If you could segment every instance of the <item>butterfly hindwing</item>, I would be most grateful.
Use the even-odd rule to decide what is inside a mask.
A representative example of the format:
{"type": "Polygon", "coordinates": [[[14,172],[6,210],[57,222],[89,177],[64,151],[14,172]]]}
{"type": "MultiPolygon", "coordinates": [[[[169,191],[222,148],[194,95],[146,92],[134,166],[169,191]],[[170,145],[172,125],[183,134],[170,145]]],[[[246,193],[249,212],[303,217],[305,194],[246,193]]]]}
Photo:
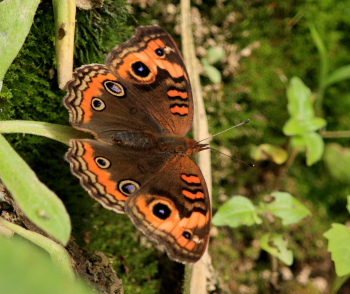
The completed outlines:
{"type": "Polygon", "coordinates": [[[137,227],[153,240],[164,246],[169,256],[173,259],[180,262],[193,262],[199,259],[203,254],[208,244],[211,218],[210,200],[206,184],[203,176],[199,168],[193,160],[186,156],[184,157],[176,157],[171,161],[155,175],[154,179],[141,188],[134,196],[127,200],[125,209],[127,213],[137,227]]]}

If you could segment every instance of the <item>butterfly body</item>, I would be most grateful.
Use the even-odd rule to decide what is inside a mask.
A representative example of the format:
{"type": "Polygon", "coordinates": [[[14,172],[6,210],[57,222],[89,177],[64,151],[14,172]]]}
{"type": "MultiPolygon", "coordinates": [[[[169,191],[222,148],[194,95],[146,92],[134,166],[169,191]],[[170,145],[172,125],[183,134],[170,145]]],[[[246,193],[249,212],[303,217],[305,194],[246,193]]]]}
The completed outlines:
{"type": "Polygon", "coordinates": [[[193,113],[193,98],[187,72],[178,48],[168,33],[159,27],[140,27],[133,38],[113,49],[107,58],[106,65],[94,64],[83,66],[75,71],[73,80],[68,83],[68,93],[64,100],[64,104],[69,111],[71,124],[76,128],[93,134],[94,139],[72,139],[65,159],[70,163],[72,172],[79,178],[82,185],[89,193],[105,207],[119,213],[126,213],[138,229],[163,246],[171,258],[180,262],[196,262],[203,254],[208,244],[211,215],[211,210],[208,192],[204,178],[199,168],[190,156],[208,148],[207,144],[201,144],[185,137],[192,125],[193,113]]]}
{"type": "Polygon", "coordinates": [[[111,135],[111,140],[114,144],[137,150],[141,150],[149,152],[159,153],[166,152],[181,156],[188,155],[194,155],[203,150],[207,149],[207,144],[199,144],[197,141],[179,136],[163,135],[152,134],[147,132],[116,131],[115,134],[111,135]]]}

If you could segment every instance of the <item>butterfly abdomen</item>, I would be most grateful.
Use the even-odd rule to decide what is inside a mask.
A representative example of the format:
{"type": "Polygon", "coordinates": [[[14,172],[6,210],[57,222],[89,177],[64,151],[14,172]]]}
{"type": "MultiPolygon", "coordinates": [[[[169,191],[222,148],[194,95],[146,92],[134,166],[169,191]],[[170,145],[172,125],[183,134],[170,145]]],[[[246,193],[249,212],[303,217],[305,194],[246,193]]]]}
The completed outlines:
{"type": "Polygon", "coordinates": [[[147,150],[154,149],[158,146],[157,145],[155,137],[151,134],[146,132],[134,131],[117,131],[112,137],[113,142],[118,145],[136,149],[137,150],[147,150]]]}

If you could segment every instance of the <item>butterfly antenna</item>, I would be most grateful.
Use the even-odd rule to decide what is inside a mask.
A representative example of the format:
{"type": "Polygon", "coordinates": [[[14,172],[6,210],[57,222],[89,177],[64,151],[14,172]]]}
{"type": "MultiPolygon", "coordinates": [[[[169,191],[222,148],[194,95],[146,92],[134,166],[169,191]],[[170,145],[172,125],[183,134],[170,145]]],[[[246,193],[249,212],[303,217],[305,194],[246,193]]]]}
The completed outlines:
{"type": "Polygon", "coordinates": [[[235,160],[246,165],[251,167],[255,167],[255,164],[249,163],[246,162],[239,159],[235,157],[232,157],[218,150],[211,147],[209,147],[209,149],[219,153],[225,156],[231,158],[229,159],[235,160]]]}
{"type": "MultiPolygon", "coordinates": [[[[216,136],[232,129],[248,123],[250,122],[250,119],[248,119],[240,123],[225,130],[215,134],[211,136],[206,138],[199,141],[197,142],[202,142],[202,141],[210,139],[216,136]]],[[[217,151],[220,153],[222,152],[217,151]]],[[[211,147],[210,149],[212,149],[211,147]]]]}

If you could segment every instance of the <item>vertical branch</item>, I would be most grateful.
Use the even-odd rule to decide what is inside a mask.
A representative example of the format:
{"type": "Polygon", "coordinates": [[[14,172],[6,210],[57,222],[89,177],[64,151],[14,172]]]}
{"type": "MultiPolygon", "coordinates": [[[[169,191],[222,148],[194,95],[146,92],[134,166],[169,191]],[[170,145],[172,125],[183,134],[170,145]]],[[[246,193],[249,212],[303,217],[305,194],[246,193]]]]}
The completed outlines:
{"type": "MultiPolygon", "coordinates": [[[[191,32],[190,0],[181,0],[181,23],[182,45],[182,51],[191,82],[194,100],[194,118],[193,127],[194,139],[199,140],[208,137],[208,126],[203,99],[202,97],[200,81],[198,70],[198,61],[196,57],[192,31],[191,32]]],[[[186,266],[185,285],[185,293],[194,294],[203,294],[207,293],[206,289],[207,283],[207,278],[209,275],[208,269],[211,261],[207,251],[202,258],[196,263],[192,265],[186,266]]],[[[211,196],[212,183],[211,178],[211,169],[210,152],[203,151],[198,154],[198,162],[207,184],[209,192],[211,196]]]]}
{"type": "Polygon", "coordinates": [[[74,46],[75,25],[76,5],[76,0],[53,0],[54,13],[55,19],[55,35],[56,57],[58,76],[58,80],[59,88],[64,89],[68,81],[72,79],[73,64],[74,46]]]}

